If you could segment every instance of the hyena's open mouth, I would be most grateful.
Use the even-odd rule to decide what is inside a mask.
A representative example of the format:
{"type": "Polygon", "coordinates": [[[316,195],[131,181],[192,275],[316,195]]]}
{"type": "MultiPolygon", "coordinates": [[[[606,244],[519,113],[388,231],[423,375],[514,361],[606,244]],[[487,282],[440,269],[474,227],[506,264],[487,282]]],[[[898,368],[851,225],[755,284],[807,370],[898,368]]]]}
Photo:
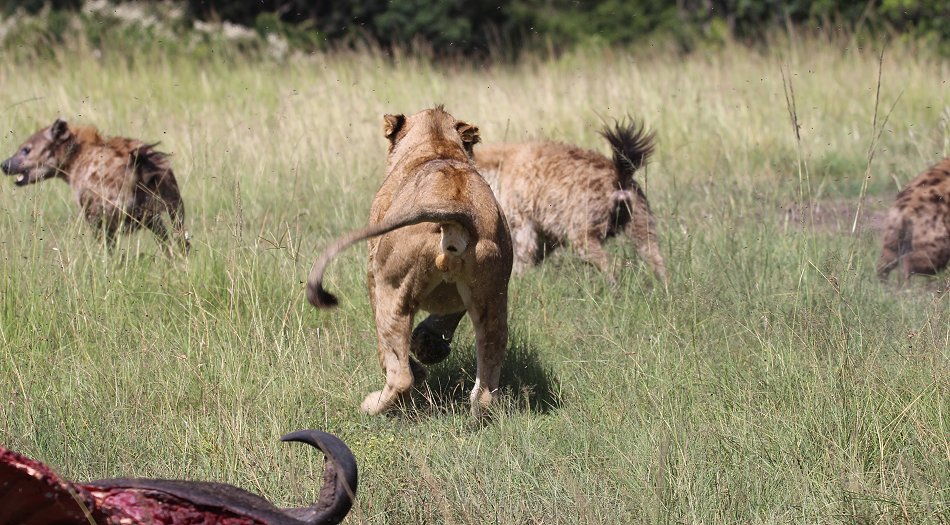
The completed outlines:
{"type": "Polygon", "coordinates": [[[11,176],[15,175],[15,179],[14,181],[17,186],[21,186],[29,183],[27,170],[22,170],[21,166],[13,166],[10,159],[0,164],[0,170],[2,170],[4,174],[11,176]]]}
{"type": "Polygon", "coordinates": [[[10,169],[3,171],[9,176],[14,176],[14,184],[17,186],[25,186],[42,179],[44,177],[30,177],[30,170],[16,170],[10,169]]]}

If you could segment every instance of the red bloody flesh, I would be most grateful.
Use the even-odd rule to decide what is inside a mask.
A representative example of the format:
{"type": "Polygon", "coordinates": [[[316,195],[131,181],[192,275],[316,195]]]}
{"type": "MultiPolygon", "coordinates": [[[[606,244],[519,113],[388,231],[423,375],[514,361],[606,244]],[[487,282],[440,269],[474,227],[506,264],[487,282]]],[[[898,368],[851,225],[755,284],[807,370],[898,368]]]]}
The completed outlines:
{"type": "Polygon", "coordinates": [[[304,430],[285,435],[282,440],[304,442],[321,449],[327,456],[321,499],[312,506],[298,509],[279,509],[262,497],[231,485],[208,482],[146,479],[111,479],[78,484],[63,480],[46,465],[0,446],[0,525],[309,525],[328,525],[340,523],[350,509],[357,482],[356,461],[344,443],[334,436],[313,430],[304,430]]]}
{"type": "Polygon", "coordinates": [[[94,487],[88,487],[97,504],[97,512],[109,518],[108,523],[124,523],[166,525],[267,525],[266,523],[253,518],[240,516],[220,508],[202,508],[180,498],[160,492],[136,489],[116,488],[101,490],[94,487]]]}
{"type": "Polygon", "coordinates": [[[78,524],[89,525],[90,509],[93,505],[92,497],[82,489],[62,480],[48,466],[0,446],[0,525],[25,524],[29,525],[78,524]]]}

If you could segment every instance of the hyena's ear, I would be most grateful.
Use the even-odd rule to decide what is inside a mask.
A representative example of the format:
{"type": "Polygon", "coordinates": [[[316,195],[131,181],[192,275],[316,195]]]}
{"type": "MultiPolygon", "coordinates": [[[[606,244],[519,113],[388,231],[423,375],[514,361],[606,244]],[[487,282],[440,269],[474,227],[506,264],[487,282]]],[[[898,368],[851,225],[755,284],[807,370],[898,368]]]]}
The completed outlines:
{"type": "Polygon", "coordinates": [[[478,127],[462,121],[459,121],[456,125],[456,129],[460,137],[466,151],[470,157],[474,155],[472,147],[480,141],[480,136],[478,127]]]}
{"type": "Polygon", "coordinates": [[[387,114],[384,117],[384,136],[392,143],[394,143],[397,134],[402,128],[405,123],[406,117],[402,114],[395,115],[387,114]]]}
{"type": "Polygon", "coordinates": [[[54,122],[49,129],[49,138],[53,140],[59,140],[63,139],[67,137],[69,133],[68,125],[64,120],[57,118],[54,122]]]}

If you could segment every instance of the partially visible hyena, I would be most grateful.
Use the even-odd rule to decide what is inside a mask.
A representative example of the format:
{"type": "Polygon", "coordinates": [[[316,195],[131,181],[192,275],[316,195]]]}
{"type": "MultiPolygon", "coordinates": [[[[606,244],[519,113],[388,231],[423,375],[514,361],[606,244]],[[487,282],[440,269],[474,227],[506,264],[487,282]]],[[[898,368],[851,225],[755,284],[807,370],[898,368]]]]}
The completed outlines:
{"type": "Polygon", "coordinates": [[[944,268],[950,260],[950,156],[915,178],[898,193],[894,204],[889,210],[885,221],[882,252],[877,268],[879,277],[885,281],[891,270],[900,265],[902,282],[912,274],[934,274],[944,268]]]}
{"type": "MultiPolygon", "coordinates": [[[[603,245],[608,238],[621,234],[631,239],[638,253],[649,265],[658,280],[667,283],[666,267],[657,241],[655,220],[644,192],[634,177],[636,171],[646,163],[655,148],[654,134],[633,120],[606,127],[600,132],[612,146],[613,159],[591,150],[552,141],[481,145],[473,151],[480,174],[489,182],[508,220],[515,254],[514,271],[518,273],[539,262],[552,250],[567,243],[585,259],[607,273],[609,279],[613,279],[609,257],[603,245]]],[[[413,332],[411,349],[423,363],[439,362],[449,354],[451,340],[462,315],[429,315],[413,332]]]]}
{"type": "Polygon", "coordinates": [[[185,210],[176,180],[166,154],[156,151],[154,145],[123,137],[103,138],[94,127],[69,125],[59,118],[52,125],[36,132],[20,146],[17,152],[0,165],[4,173],[16,176],[15,185],[23,186],[51,178],[60,178],[69,184],[87,222],[94,228],[97,238],[103,238],[110,251],[115,245],[117,231],[133,232],[143,226],[149,228],[167,248],[169,235],[162,217],[164,211],[171,217],[176,242],[185,253],[190,247],[188,234],[184,227],[185,210]]]}
{"type": "Polygon", "coordinates": [[[539,262],[554,248],[568,243],[584,259],[606,272],[610,273],[610,263],[603,245],[607,239],[622,233],[632,240],[640,256],[649,264],[657,279],[666,282],[666,270],[655,232],[655,221],[645,194],[634,177],[636,171],[647,162],[655,147],[654,134],[635,121],[601,130],[613,149],[613,160],[597,152],[562,143],[543,141],[513,144],[490,144],[476,148],[475,157],[480,172],[489,181],[508,219],[515,248],[515,273],[539,262]]]}

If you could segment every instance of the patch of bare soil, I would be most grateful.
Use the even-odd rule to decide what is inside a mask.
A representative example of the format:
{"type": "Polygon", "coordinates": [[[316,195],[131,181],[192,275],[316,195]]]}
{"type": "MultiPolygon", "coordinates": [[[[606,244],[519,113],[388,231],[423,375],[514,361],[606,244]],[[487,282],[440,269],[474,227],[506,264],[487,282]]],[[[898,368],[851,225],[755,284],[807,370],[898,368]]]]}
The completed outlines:
{"type": "MultiPolygon", "coordinates": [[[[805,204],[795,203],[780,207],[776,216],[785,231],[808,231],[844,235],[850,235],[851,229],[857,209],[858,199],[824,199],[805,204]]],[[[900,271],[895,271],[888,282],[884,285],[899,293],[919,295],[921,291],[931,294],[934,302],[942,300],[950,293],[950,274],[941,271],[937,276],[915,275],[906,283],[901,283],[897,276],[900,271]]],[[[879,241],[884,225],[884,220],[891,201],[868,197],[863,205],[856,229],[857,234],[873,235],[879,241]]]]}
{"type": "MultiPolygon", "coordinates": [[[[832,233],[850,233],[858,207],[858,199],[828,199],[804,203],[792,203],[779,209],[778,217],[786,231],[793,229],[832,233]]],[[[860,216],[857,223],[856,233],[872,233],[876,235],[881,233],[884,225],[884,219],[890,203],[882,199],[872,198],[866,198],[862,207],[860,216]]]]}

